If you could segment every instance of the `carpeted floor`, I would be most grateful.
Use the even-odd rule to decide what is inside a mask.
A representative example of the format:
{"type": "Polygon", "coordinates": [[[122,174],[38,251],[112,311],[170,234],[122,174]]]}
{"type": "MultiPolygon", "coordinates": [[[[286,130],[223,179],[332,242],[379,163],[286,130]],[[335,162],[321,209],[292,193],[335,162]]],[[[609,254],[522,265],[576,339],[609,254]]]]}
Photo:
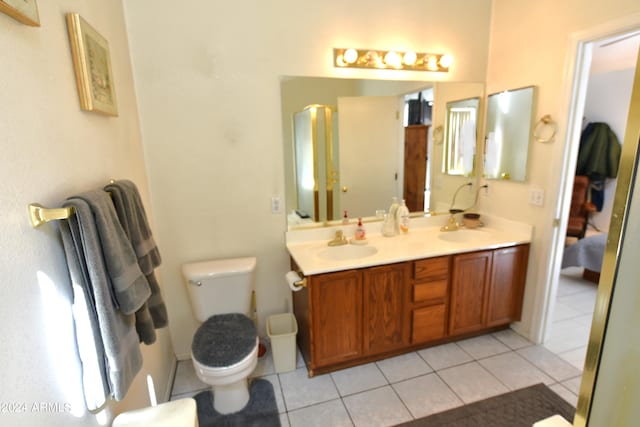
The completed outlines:
{"type": "Polygon", "coordinates": [[[199,425],[201,427],[211,427],[215,426],[230,427],[234,426],[267,427],[281,427],[273,386],[269,381],[261,379],[254,379],[250,385],[250,400],[246,407],[242,410],[236,413],[225,415],[218,413],[213,407],[213,399],[210,391],[205,391],[197,394],[194,398],[196,400],[199,425]]]}
{"type": "Polygon", "coordinates": [[[400,426],[419,427],[423,426],[434,427],[482,427],[486,426],[497,427],[530,427],[536,422],[556,414],[562,415],[567,421],[572,422],[576,409],[543,384],[538,384],[529,387],[490,398],[484,400],[402,424],[400,426]]]}

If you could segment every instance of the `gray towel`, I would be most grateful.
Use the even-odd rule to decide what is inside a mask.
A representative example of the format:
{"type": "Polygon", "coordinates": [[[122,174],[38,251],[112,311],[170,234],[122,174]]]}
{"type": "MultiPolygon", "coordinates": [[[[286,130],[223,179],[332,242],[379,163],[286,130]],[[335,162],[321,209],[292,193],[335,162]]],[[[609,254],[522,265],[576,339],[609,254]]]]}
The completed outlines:
{"type": "Polygon", "coordinates": [[[146,213],[139,193],[134,183],[128,180],[120,180],[106,186],[105,190],[111,193],[113,201],[119,220],[135,251],[142,272],[146,275],[150,274],[161,262],[161,258],[157,247],[153,238],[151,230],[148,224],[146,213]]]}
{"type": "Polygon", "coordinates": [[[132,257],[133,251],[127,239],[122,237],[124,233],[116,219],[114,225],[115,212],[107,194],[102,191],[84,193],[65,202],[64,206],[72,206],[76,213],[70,217],[66,225],[61,224],[60,228],[74,285],[81,286],[84,295],[73,302],[80,307],[82,297],[89,302],[85,307],[89,314],[82,316],[75,316],[76,322],[83,317],[92,322],[91,333],[78,334],[79,340],[92,335],[97,342],[96,351],[99,365],[104,376],[103,381],[109,384],[109,393],[117,400],[123,399],[135,376],[142,368],[142,357],[137,334],[135,330],[133,314],[125,314],[122,310],[122,306],[133,302],[132,295],[141,293],[140,276],[149,293],[148,286],[136,263],[134,269],[126,260],[132,257]],[[121,296],[121,302],[116,302],[115,295],[121,296]],[[139,270],[137,274],[128,273],[136,268],[139,270]],[[127,290],[136,289],[132,294],[127,295],[127,290]],[[129,277],[128,287],[124,280],[129,277]],[[129,254],[125,256],[118,250],[129,254]]]}
{"type": "Polygon", "coordinates": [[[77,199],[84,200],[91,210],[97,231],[107,271],[117,308],[125,314],[135,313],[150,297],[151,291],[147,281],[137,262],[136,256],[119,221],[111,199],[104,191],[96,190],[82,193],[68,200],[64,206],[74,206],[77,199]]]}
{"type": "MultiPolygon", "coordinates": [[[[86,262],[80,262],[78,250],[82,248],[82,243],[75,241],[70,228],[70,224],[66,221],[60,221],[59,224],[72,287],[73,299],[72,309],[75,326],[75,333],[78,351],[82,366],[82,376],[84,395],[87,408],[92,411],[101,408],[110,392],[104,348],[100,332],[99,321],[96,304],[86,262]]],[[[81,237],[76,233],[76,238],[81,237]]]]}
{"type": "Polygon", "coordinates": [[[120,180],[106,186],[105,190],[110,192],[119,219],[126,234],[135,250],[139,265],[146,277],[151,289],[151,295],[148,301],[136,313],[136,328],[142,342],[149,344],[155,342],[156,336],[154,329],[165,327],[168,323],[168,316],[158,283],[153,271],[161,262],[160,254],[149,226],[145,210],[138,190],[134,183],[128,180],[120,180]]]}

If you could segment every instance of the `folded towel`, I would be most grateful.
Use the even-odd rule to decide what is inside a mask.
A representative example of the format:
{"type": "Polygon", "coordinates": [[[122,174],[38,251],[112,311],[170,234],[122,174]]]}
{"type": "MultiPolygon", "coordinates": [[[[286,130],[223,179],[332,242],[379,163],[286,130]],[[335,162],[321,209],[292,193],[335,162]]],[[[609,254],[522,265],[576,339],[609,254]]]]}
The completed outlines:
{"type": "Polygon", "coordinates": [[[154,329],[165,327],[168,323],[167,311],[161,294],[161,290],[153,271],[161,262],[161,257],[149,226],[145,210],[138,190],[134,183],[128,180],[120,180],[106,186],[105,190],[110,192],[119,219],[126,234],[135,250],[141,270],[145,274],[151,290],[151,295],[149,299],[136,314],[136,328],[140,337],[140,341],[149,344],[154,343],[156,338],[154,329]]]}
{"type": "Polygon", "coordinates": [[[74,206],[77,199],[81,199],[87,203],[93,215],[108,274],[111,281],[113,296],[120,311],[126,314],[135,313],[148,299],[151,293],[148,283],[137,262],[136,256],[115,212],[113,204],[108,194],[103,191],[97,190],[83,193],[69,199],[64,206],[74,206]]]}
{"type": "Polygon", "coordinates": [[[135,251],[141,269],[145,275],[150,274],[161,262],[161,258],[149,227],[145,210],[137,188],[134,183],[128,180],[120,180],[106,186],[105,190],[111,193],[114,205],[120,222],[135,251]]]}
{"type": "MultiPolygon", "coordinates": [[[[115,212],[107,194],[102,191],[93,191],[84,193],[65,202],[64,206],[72,206],[76,213],[67,220],[68,227],[61,224],[60,228],[74,286],[81,286],[83,295],[77,294],[78,298],[74,303],[80,306],[83,297],[87,303],[85,306],[88,314],[84,317],[93,323],[90,330],[97,333],[92,337],[83,329],[84,333],[78,335],[79,340],[86,337],[102,344],[95,346],[99,369],[103,371],[104,381],[108,383],[110,393],[116,401],[123,399],[135,376],[142,368],[142,358],[132,313],[140,307],[134,300],[145,293],[142,288],[146,287],[145,301],[150,293],[149,287],[137,264],[131,247],[115,217],[115,212]],[[127,307],[129,314],[122,311],[123,306],[127,307]]],[[[75,316],[77,325],[81,316],[75,316]]],[[[83,343],[79,343],[79,348],[83,348],[83,343]]]]}

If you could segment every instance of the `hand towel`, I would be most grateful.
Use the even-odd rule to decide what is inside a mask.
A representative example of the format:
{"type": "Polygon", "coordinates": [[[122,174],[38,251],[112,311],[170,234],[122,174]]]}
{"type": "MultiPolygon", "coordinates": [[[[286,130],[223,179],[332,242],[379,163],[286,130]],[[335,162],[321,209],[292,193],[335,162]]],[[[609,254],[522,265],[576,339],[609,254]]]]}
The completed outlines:
{"type": "Polygon", "coordinates": [[[161,290],[154,273],[154,269],[161,264],[161,257],[151,231],[143,204],[136,185],[128,180],[119,180],[106,186],[105,190],[110,193],[119,219],[128,238],[135,249],[138,262],[142,271],[145,275],[151,289],[151,295],[148,301],[136,314],[136,328],[140,337],[140,341],[150,345],[156,338],[154,329],[165,327],[168,323],[167,311],[161,294],[161,290]]]}
{"type": "MultiPolygon", "coordinates": [[[[136,289],[133,294],[139,295],[138,288],[142,277],[149,293],[148,285],[135,262],[134,269],[126,260],[131,258],[133,251],[126,239],[117,235],[125,235],[118,222],[113,223],[115,212],[107,194],[102,191],[95,191],[81,194],[66,201],[64,205],[73,207],[75,212],[64,225],[60,227],[70,272],[74,285],[79,287],[74,305],[79,309],[83,306],[82,297],[85,301],[84,308],[87,312],[75,315],[76,325],[80,325],[77,340],[94,339],[96,344],[97,369],[94,364],[83,361],[83,367],[93,365],[94,370],[102,371],[103,381],[108,383],[109,394],[116,400],[123,400],[135,376],[142,368],[142,358],[137,334],[135,330],[133,313],[124,313],[122,306],[133,302],[130,295],[125,296],[127,291],[132,288],[136,289]],[[87,319],[91,323],[89,333],[87,327],[82,325],[87,319]],[[130,255],[117,254],[118,249],[130,255]],[[115,295],[121,296],[121,302],[117,301],[115,295]],[[130,273],[136,269],[138,273],[130,273]],[[125,285],[128,277],[129,285],[125,285]]],[[[87,342],[79,342],[79,348],[86,347],[87,342]]],[[[94,390],[91,395],[95,400],[98,393],[94,390]]]]}

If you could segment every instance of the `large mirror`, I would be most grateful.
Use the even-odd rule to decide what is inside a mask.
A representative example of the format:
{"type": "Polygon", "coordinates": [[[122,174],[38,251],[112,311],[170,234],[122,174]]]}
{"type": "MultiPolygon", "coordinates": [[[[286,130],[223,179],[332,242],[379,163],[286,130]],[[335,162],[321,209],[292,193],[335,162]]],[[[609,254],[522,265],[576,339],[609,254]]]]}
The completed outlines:
{"type": "Polygon", "coordinates": [[[448,205],[453,191],[465,178],[442,174],[442,144],[433,144],[430,138],[431,128],[445,125],[445,104],[451,100],[484,96],[484,85],[480,83],[466,83],[374,80],[306,77],[283,77],[281,81],[282,120],[285,166],[285,204],[290,228],[339,222],[346,210],[350,219],[360,217],[374,219],[377,211],[388,210],[392,197],[412,199],[411,212],[417,214],[448,205]]]}
{"type": "Polygon", "coordinates": [[[488,179],[498,179],[516,181],[526,181],[528,154],[534,117],[533,108],[536,96],[536,88],[532,86],[488,95],[486,135],[484,153],[484,176],[488,179]]]}

